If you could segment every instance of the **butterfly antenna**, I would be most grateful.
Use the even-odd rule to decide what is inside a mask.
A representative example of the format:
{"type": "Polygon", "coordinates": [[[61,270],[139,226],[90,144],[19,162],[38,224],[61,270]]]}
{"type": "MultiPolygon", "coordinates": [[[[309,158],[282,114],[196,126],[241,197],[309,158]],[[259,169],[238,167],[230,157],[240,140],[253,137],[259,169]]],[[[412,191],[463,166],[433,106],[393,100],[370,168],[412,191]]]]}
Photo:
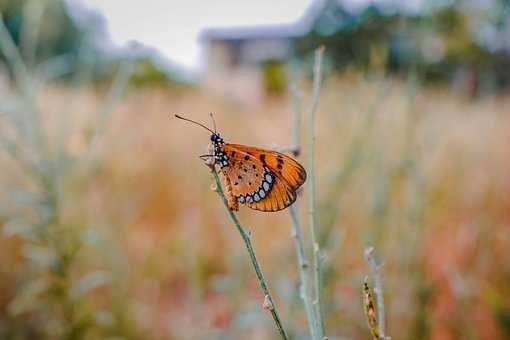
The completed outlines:
{"type": "Polygon", "coordinates": [[[202,124],[197,122],[181,116],[176,114],[175,113],[175,117],[181,119],[195,124],[204,128],[212,133],[215,133],[215,131],[213,131],[209,128],[202,124]]]}
{"type": "Polygon", "coordinates": [[[212,120],[214,129],[214,132],[217,133],[217,130],[215,120],[212,112],[210,112],[210,116],[212,120]]]}

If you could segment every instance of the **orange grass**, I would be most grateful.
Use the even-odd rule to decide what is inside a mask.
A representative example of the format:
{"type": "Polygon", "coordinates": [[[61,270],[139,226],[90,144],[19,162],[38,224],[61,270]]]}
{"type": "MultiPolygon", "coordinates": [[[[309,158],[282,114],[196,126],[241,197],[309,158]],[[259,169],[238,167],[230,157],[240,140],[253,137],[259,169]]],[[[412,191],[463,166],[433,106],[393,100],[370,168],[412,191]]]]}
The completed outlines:
{"type": "MultiPolygon", "coordinates": [[[[368,79],[350,73],[341,78],[331,77],[324,84],[317,113],[316,155],[318,223],[325,256],[324,271],[325,326],[330,334],[359,339],[369,338],[359,294],[360,283],[369,270],[363,260],[363,248],[373,244],[384,263],[383,277],[385,292],[387,333],[395,339],[449,339],[464,338],[501,339],[510,337],[510,262],[508,258],[510,243],[510,97],[486,97],[471,101],[447,88],[419,89],[414,96],[406,83],[390,79],[368,79]]],[[[75,168],[65,180],[60,199],[62,224],[73,226],[83,242],[72,265],[71,275],[78,278],[91,271],[103,270],[111,278],[83,297],[78,315],[88,315],[84,335],[95,337],[121,335],[132,338],[177,339],[222,339],[229,338],[267,339],[274,335],[270,318],[261,311],[263,298],[237,235],[227,219],[221,203],[212,189],[209,171],[198,158],[209,142],[206,132],[170,118],[170,113],[181,113],[200,121],[208,122],[208,112],[214,112],[218,128],[226,141],[265,147],[290,145],[292,102],[288,97],[249,106],[195,90],[176,93],[149,89],[128,91],[117,106],[99,143],[102,154],[101,166],[91,172],[75,168]]],[[[293,335],[306,334],[305,314],[297,293],[298,276],[288,213],[265,214],[241,208],[239,217],[252,233],[252,239],[282,315],[293,335]]],[[[20,332],[26,328],[38,329],[65,317],[65,313],[41,316],[36,308],[13,312],[13,303],[22,293],[19,283],[30,284],[37,279],[24,256],[25,241],[21,237],[4,235],[0,237],[0,331],[20,332]]],[[[102,95],[96,91],[52,87],[39,98],[47,113],[44,120],[49,136],[69,100],[74,97],[67,147],[72,156],[81,154],[102,95]]],[[[27,184],[23,174],[6,154],[0,152],[0,186],[5,189],[14,183],[27,184]]],[[[6,202],[6,190],[2,190],[2,202],[6,202]]],[[[302,84],[306,94],[310,84],[302,84]]]]}

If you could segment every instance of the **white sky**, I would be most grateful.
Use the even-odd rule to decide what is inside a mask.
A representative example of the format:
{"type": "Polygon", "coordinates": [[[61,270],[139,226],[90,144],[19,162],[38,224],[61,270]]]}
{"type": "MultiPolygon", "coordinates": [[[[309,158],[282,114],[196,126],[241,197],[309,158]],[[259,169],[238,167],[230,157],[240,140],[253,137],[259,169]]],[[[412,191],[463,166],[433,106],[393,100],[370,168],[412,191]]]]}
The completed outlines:
{"type": "Polygon", "coordinates": [[[178,63],[191,68],[196,68],[199,64],[199,47],[197,39],[200,32],[203,28],[288,23],[298,19],[303,14],[310,4],[312,0],[258,0],[254,1],[232,0],[188,0],[184,1],[168,0],[143,0],[139,1],[119,0],[70,0],[70,2],[77,1],[102,13],[107,20],[108,29],[115,44],[122,45],[135,39],[145,45],[156,48],[165,56],[178,63]]]}

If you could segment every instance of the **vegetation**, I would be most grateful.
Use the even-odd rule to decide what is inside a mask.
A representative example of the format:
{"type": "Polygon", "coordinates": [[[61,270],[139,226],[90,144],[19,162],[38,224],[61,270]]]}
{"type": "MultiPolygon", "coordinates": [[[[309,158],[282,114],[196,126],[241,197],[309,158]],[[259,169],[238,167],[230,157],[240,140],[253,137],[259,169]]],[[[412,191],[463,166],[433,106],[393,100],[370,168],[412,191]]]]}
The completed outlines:
{"type": "Polygon", "coordinates": [[[441,1],[426,3],[422,11],[407,12],[397,3],[394,8],[386,8],[382,5],[371,5],[363,9],[359,13],[347,9],[341,2],[332,0],[323,2],[323,8],[312,8],[316,13],[311,32],[297,41],[296,54],[302,58],[311,55],[316,46],[321,44],[327,46],[333,67],[339,71],[354,66],[362,70],[379,69],[406,77],[411,72],[425,82],[463,82],[462,86],[473,94],[480,93],[488,93],[501,88],[507,88],[510,84],[509,72],[503,72],[510,66],[510,47],[505,43],[509,24],[507,20],[510,9],[510,4],[503,0],[489,1],[485,7],[481,8],[474,3],[458,1],[441,1]]]}
{"type": "MultiPolygon", "coordinates": [[[[330,72],[321,84],[315,71],[315,83],[296,76],[288,94],[249,107],[212,95],[199,88],[128,86],[137,70],[137,60],[130,57],[117,65],[114,76],[102,78],[100,90],[92,85],[96,65],[80,53],[72,73],[60,63],[49,72],[38,72],[40,63],[31,63],[22,46],[34,46],[33,35],[17,41],[7,25],[0,25],[0,48],[12,76],[12,84],[0,92],[0,334],[1,339],[270,339],[278,337],[271,315],[277,312],[288,338],[303,339],[321,333],[316,303],[321,300],[323,333],[330,338],[364,339],[390,336],[395,339],[506,339],[510,337],[510,264],[508,260],[510,211],[509,98],[498,92],[471,99],[443,82],[426,87],[417,69],[400,78],[381,69],[346,68],[330,72]],[[235,229],[211,187],[213,180],[199,158],[209,137],[200,129],[187,128],[169,119],[169,112],[184,112],[202,121],[213,110],[218,127],[227,141],[290,150],[304,164],[314,164],[314,179],[288,211],[264,214],[241,208],[235,229]],[[262,293],[245,251],[247,246],[257,249],[256,261],[264,270],[264,277],[272,290],[262,293]],[[305,117],[302,102],[310,103],[305,117]],[[313,231],[303,226],[310,219],[313,231]],[[239,242],[239,231],[246,243],[239,242]]],[[[370,56],[371,63],[386,65],[385,49],[374,48],[370,56]]]]}
{"type": "Polygon", "coordinates": [[[279,96],[285,94],[287,90],[287,81],[285,72],[285,68],[283,63],[278,61],[268,61],[263,67],[264,84],[264,88],[266,93],[274,96],[279,96]]]}
{"type": "MultiPolygon", "coordinates": [[[[168,110],[199,114],[214,109],[218,126],[229,141],[265,146],[272,142],[286,146],[290,140],[278,127],[288,125],[292,104],[287,97],[252,109],[234,105],[195,90],[179,94],[158,91],[129,93],[114,110],[98,146],[101,151],[101,166],[59,165],[54,149],[50,149],[51,166],[39,165],[40,169],[55,169],[51,178],[58,179],[58,211],[53,210],[42,192],[34,186],[33,173],[2,152],[2,206],[1,269],[2,297],[0,311],[2,337],[28,337],[30,333],[49,338],[75,330],[85,337],[116,335],[131,338],[222,338],[238,336],[270,338],[275,334],[269,318],[261,311],[261,296],[238,236],[226,218],[221,203],[210,190],[210,176],[197,158],[208,138],[201,130],[187,129],[168,120],[168,110]],[[37,236],[43,230],[27,211],[38,208],[34,214],[59,222],[44,239],[37,236]],[[18,220],[20,214],[30,220],[18,220]],[[67,308],[77,314],[64,313],[67,308]]],[[[502,340],[508,336],[508,284],[507,237],[510,165],[505,147],[510,123],[506,114],[508,99],[495,97],[469,102],[447,89],[425,89],[390,79],[368,80],[353,74],[343,79],[329,78],[323,89],[317,115],[317,198],[321,243],[324,256],[324,296],[327,334],[363,338],[368,337],[358,289],[368,269],[363,262],[363,249],[370,244],[376,247],[378,259],[384,259],[384,271],[387,331],[392,337],[420,339],[463,334],[502,340]]],[[[239,216],[249,230],[281,314],[293,338],[307,333],[296,284],[298,277],[287,213],[259,214],[243,209],[239,216]]],[[[86,158],[85,146],[96,116],[89,114],[101,107],[102,97],[88,90],[75,91],[49,87],[39,95],[47,134],[55,141],[54,126],[70,111],[74,116],[66,147],[69,159],[86,158]]],[[[2,137],[7,128],[2,118],[2,137]]],[[[32,157],[42,154],[29,152],[32,157]]]]}

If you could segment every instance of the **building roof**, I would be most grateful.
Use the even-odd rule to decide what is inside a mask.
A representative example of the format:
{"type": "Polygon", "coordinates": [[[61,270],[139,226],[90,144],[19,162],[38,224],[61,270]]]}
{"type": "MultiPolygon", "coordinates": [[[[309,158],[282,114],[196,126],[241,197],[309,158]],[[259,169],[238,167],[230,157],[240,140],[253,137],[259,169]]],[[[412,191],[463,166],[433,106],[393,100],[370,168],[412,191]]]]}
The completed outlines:
{"type": "Polygon", "coordinates": [[[308,32],[308,27],[304,27],[296,22],[292,24],[271,25],[259,26],[247,26],[239,27],[217,28],[212,28],[202,31],[199,38],[201,41],[220,40],[244,40],[253,39],[290,38],[302,36],[308,32]]]}
{"type": "Polygon", "coordinates": [[[313,1],[310,6],[298,20],[292,23],[286,24],[255,26],[225,27],[208,28],[200,33],[199,40],[203,41],[218,40],[230,41],[235,40],[262,39],[296,38],[307,34],[310,30],[315,19],[329,0],[319,0],[313,1]]]}

